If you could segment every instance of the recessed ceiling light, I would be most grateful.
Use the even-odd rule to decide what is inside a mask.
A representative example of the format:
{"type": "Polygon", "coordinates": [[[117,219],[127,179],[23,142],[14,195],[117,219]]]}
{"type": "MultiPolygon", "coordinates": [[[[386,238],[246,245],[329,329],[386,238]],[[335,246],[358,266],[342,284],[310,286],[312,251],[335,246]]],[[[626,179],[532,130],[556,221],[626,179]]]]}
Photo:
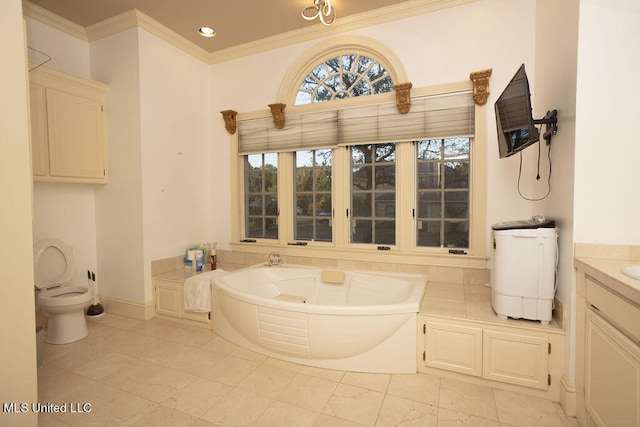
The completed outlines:
{"type": "Polygon", "coordinates": [[[214,37],[216,33],[217,32],[213,29],[209,27],[203,26],[198,29],[198,32],[201,36],[206,37],[214,37]]]}

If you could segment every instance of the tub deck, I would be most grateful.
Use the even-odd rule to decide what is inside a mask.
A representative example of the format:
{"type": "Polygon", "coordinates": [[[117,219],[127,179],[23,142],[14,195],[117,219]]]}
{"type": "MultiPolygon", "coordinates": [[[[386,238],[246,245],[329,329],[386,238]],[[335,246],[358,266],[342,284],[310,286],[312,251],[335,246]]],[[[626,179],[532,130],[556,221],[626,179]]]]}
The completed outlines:
{"type": "Polygon", "coordinates": [[[491,303],[491,287],[483,285],[460,284],[429,281],[418,314],[441,316],[453,319],[488,322],[500,325],[523,325],[535,329],[558,331],[562,330],[561,310],[555,309],[553,313],[553,320],[547,325],[543,325],[539,322],[534,321],[511,319],[501,319],[494,312],[491,303]]]}

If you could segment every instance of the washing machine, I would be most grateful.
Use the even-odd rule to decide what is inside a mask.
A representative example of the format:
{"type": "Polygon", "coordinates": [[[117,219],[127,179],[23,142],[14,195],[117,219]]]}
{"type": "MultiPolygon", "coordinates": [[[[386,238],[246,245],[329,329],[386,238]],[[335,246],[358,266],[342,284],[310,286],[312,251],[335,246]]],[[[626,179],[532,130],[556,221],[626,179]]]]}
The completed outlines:
{"type": "Polygon", "coordinates": [[[558,232],[554,220],[537,217],[527,220],[502,222],[492,226],[493,242],[493,267],[491,271],[492,305],[498,317],[505,319],[509,317],[517,319],[539,320],[543,324],[547,324],[551,321],[556,287],[556,274],[558,258],[557,240],[558,232]]]}

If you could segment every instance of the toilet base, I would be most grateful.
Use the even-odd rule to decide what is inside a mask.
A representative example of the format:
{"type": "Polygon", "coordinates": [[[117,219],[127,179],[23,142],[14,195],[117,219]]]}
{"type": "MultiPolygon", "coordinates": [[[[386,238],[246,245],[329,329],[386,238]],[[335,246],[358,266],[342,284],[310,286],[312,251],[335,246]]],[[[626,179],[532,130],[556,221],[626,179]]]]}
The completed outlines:
{"type": "Polygon", "coordinates": [[[65,344],[77,341],[88,336],[88,330],[83,308],[79,309],[69,313],[48,313],[48,325],[46,335],[45,342],[51,344],[65,344]]]}

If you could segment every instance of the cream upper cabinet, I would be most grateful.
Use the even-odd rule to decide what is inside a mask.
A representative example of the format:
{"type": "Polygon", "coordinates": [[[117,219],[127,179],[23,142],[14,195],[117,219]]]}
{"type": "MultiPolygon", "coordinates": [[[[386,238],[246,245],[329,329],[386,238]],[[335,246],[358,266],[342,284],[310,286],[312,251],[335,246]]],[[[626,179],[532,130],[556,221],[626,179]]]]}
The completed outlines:
{"type": "Polygon", "coordinates": [[[30,95],[32,160],[34,180],[70,182],[107,183],[107,149],[105,104],[108,87],[104,84],[45,67],[41,67],[30,73],[30,95]]]}
{"type": "Polygon", "coordinates": [[[49,168],[48,163],[48,140],[46,100],[45,87],[34,83],[30,83],[30,106],[32,165],[32,172],[35,177],[43,177],[48,175],[49,168]]]}

